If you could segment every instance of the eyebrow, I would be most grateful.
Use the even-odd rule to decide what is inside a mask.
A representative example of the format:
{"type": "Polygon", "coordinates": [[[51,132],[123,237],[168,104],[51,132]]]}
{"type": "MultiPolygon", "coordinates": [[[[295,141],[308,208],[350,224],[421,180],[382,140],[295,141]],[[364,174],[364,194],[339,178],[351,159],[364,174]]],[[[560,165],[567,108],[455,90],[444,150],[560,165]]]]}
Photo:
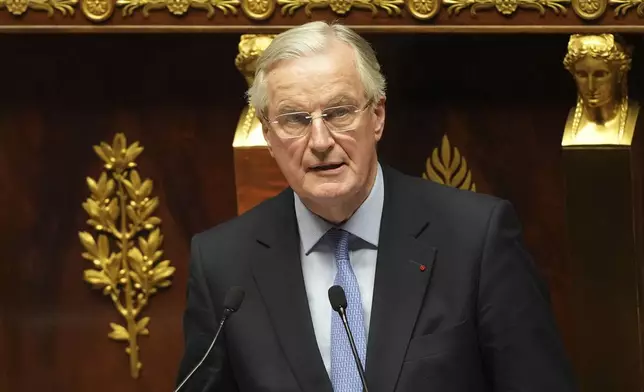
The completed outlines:
{"type": "Polygon", "coordinates": [[[345,95],[340,95],[328,101],[327,106],[328,107],[351,104],[354,105],[356,104],[356,100],[352,98],[345,95]]]}

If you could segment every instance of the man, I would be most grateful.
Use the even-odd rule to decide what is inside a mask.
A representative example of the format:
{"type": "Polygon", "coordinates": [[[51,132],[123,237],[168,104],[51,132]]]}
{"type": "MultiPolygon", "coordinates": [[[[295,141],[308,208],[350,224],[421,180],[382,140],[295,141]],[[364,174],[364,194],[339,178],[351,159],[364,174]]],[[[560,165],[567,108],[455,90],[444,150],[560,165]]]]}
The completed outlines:
{"type": "Polygon", "coordinates": [[[376,148],[385,124],[385,82],[376,58],[368,43],[345,26],[313,22],[278,35],[260,58],[254,84],[248,93],[262,120],[265,139],[290,188],[238,218],[193,237],[185,326],[186,349],[178,379],[183,380],[205,354],[216,332],[226,291],[232,286],[242,286],[247,294],[239,311],[230,317],[223,337],[184,387],[190,391],[362,391],[362,386],[343,326],[329,304],[327,289],[336,284],[344,287],[348,300],[347,315],[370,391],[465,391],[569,392],[575,388],[548,302],[548,294],[522,244],[518,221],[509,203],[490,196],[458,190],[404,175],[378,162],[376,148]]]}

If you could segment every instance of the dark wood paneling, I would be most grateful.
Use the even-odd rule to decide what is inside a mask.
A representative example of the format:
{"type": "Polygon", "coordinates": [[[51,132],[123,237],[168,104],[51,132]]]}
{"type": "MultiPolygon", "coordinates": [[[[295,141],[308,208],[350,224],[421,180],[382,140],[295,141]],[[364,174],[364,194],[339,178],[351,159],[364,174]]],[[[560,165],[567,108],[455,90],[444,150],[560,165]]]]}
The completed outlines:
{"type": "Polygon", "coordinates": [[[9,391],[156,391],[171,390],[182,348],[181,327],[190,238],[193,234],[236,215],[236,206],[231,143],[236,120],[244,103],[242,93],[246,83],[233,66],[238,37],[132,36],[107,37],[89,36],[62,37],[30,36],[4,38],[2,46],[10,56],[0,63],[0,73],[5,74],[0,103],[0,215],[2,308],[4,316],[0,348],[7,373],[1,389],[9,391]],[[141,174],[154,180],[154,194],[160,198],[159,216],[162,220],[165,254],[177,269],[173,287],[154,296],[146,313],[151,316],[150,337],[140,337],[143,370],[140,380],[131,380],[124,343],[108,340],[109,322],[120,320],[110,300],[84,283],[81,274],[90,264],[82,258],[77,232],[88,228],[81,204],[89,194],[84,177],[97,177],[102,167],[91,146],[102,141],[110,142],[115,132],[124,132],[131,142],[139,140],[146,149],[138,160],[141,174]]]}
{"type": "Polygon", "coordinates": [[[287,187],[288,185],[276,162],[272,157],[267,147],[255,146],[257,147],[238,147],[234,149],[235,171],[235,176],[238,213],[241,214],[249,210],[261,202],[271,197],[275,196],[287,187]]]}
{"type": "MultiPolygon", "coordinates": [[[[238,35],[166,35],[4,36],[0,42],[6,55],[0,66],[3,83],[0,98],[0,310],[0,368],[0,385],[11,391],[170,391],[182,350],[181,325],[190,235],[234,216],[237,212],[232,138],[243,104],[245,82],[234,66],[238,35]],[[130,380],[124,345],[107,339],[108,323],[117,319],[111,302],[81,281],[86,262],[81,259],[77,231],[87,229],[81,203],[89,195],[83,178],[100,173],[100,163],[90,147],[103,140],[110,140],[115,132],[125,132],[131,141],[138,140],[147,148],[139,160],[142,174],[155,180],[155,195],[160,196],[166,254],[177,268],[172,288],[153,297],[149,308],[151,337],[141,337],[143,372],[140,380],[130,380]]],[[[561,170],[560,139],[568,110],[575,100],[574,86],[561,64],[568,36],[543,35],[531,36],[398,35],[394,36],[371,36],[389,80],[387,128],[379,150],[383,159],[403,171],[418,176],[424,171],[425,160],[446,132],[468,161],[479,190],[512,200],[524,225],[527,244],[551,288],[554,307],[566,344],[577,366],[581,357],[593,354],[592,343],[575,340],[585,321],[573,319],[571,294],[576,273],[566,251],[564,179],[561,170]]],[[[631,80],[636,96],[644,68],[633,67],[631,80]]],[[[578,367],[581,376],[588,371],[603,371],[578,367]]]]}

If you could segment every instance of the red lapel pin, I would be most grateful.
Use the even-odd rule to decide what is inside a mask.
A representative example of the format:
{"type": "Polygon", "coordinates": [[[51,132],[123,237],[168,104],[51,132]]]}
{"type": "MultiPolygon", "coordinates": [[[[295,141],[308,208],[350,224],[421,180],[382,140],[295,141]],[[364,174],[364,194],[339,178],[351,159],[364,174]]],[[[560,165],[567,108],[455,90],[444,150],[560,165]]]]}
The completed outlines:
{"type": "Polygon", "coordinates": [[[413,260],[410,260],[408,261],[419,266],[419,270],[422,272],[423,272],[428,268],[423,264],[417,263],[417,262],[413,260]]]}

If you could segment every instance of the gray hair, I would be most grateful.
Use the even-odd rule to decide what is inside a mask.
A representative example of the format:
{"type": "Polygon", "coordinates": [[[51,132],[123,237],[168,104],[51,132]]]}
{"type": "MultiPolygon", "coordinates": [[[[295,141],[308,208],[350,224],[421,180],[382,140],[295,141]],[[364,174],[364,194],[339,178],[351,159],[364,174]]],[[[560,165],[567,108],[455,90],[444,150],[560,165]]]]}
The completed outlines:
{"type": "Polygon", "coordinates": [[[365,92],[366,98],[375,101],[385,97],[386,82],[374,50],[367,41],[351,29],[340,24],[317,21],[304,24],[288,30],[278,35],[260,56],[257,61],[255,76],[254,80],[247,93],[248,101],[260,114],[264,115],[268,105],[268,95],[266,85],[266,74],[279,61],[302,58],[308,55],[321,53],[325,51],[333,39],[347,44],[354,50],[356,61],[356,67],[365,92]]]}

